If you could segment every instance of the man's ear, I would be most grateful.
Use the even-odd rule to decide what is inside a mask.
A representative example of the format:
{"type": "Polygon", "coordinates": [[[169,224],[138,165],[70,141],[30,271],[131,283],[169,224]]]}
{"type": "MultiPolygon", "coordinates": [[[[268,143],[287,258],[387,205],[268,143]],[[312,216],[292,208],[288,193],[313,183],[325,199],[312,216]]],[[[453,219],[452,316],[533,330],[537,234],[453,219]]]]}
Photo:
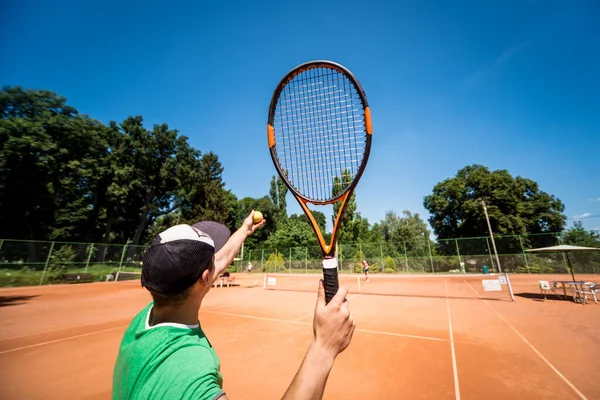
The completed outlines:
{"type": "Polygon", "coordinates": [[[210,277],[211,271],[210,273],[209,269],[206,269],[202,274],[201,278],[203,282],[204,282],[206,286],[209,286],[210,284],[210,277]]]}

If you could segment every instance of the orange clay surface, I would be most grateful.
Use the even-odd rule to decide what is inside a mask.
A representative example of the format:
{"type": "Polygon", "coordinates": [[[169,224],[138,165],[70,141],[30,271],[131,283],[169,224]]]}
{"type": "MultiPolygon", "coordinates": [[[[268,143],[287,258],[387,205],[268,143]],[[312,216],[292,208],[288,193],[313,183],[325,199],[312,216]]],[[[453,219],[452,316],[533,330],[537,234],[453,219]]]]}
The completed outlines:
{"type": "MultiPolygon", "coordinates": [[[[462,288],[454,280],[436,297],[385,296],[352,294],[348,297],[357,328],[350,347],[339,356],[330,375],[324,397],[328,399],[600,399],[600,305],[592,301],[585,305],[551,297],[544,301],[540,298],[537,279],[568,279],[568,276],[511,275],[516,295],[516,302],[464,298],[468,283],[462,288]]],[[[136,282],[111,282],[0,289],[0,399],[110,399],[112,372],[122,334],[133,316],[149,302],[149,294],[136,282]]],[[[283,394],[294,375],[312,338],[312,314],[316,293],[263,290],[263,275],[236,274],[236,287],[213,288],[203,303],[199,318],[221,361],[224,387],[230,399],[277,399],[283,394]]],[[[600,281],[600,276],[577,277],[600,281]]]]}

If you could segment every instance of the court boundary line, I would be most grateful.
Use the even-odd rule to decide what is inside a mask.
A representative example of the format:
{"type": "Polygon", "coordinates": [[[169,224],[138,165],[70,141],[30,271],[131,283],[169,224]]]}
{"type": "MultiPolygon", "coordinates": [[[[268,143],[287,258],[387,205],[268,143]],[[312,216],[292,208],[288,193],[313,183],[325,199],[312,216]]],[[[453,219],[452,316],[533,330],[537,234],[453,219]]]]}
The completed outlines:
{"type": "MultiPolygon", "coordinates": [[[[230,313],[219,312],[207,310],[208,311],[202,311],[201,309],[200,313],[206,313],[218,315],[222,315],[242,318],[266,321],[271,322],[285,323],[292,324],[308,326],[312,326],[313,324],[308,322],[304,322],[295,320],[289,320],[265,317],[254,316],[250,315],[230,313]]],[[[355,332],[369,333],[383,335],[416,339],[445,342],[447,339],[438,338],[398,333],[356,328],[355,332]]]]}
{"type": "Polygon", "coordinates": [[[126,325],[120,325],[122,326],[114,327],[98,331],[90,332],[83,334],[67,337],[45,342],[24,346],[2,351],[0,351],[0,355],[36,347],[65,341],[93,335],[97,334],[125,328],[128,326],[126,325]]]}
{"type": "MultiPolygon", "coordinates": [[[[522,339],[524,343],[528,345],[534,352],[536,354],[574,391],[582,400],[588,400],[586,396],[580,391],[547,359],[510,323],[495,309],[484,299],[485,304],[491,309],[492,309],[497,316],[522,339]]],[[[475,290],[466,280],[464,281],[470,286],[472,290],[475,290]]]]}
{"type": "Polygon", "coordinates": [[[455,399],[460,400],[461,396],[460,395],[459,382],[456,356],[452,325],[450,307],[450,300],[448,296],[447,282],[444,281],[445,290],[446,294],[446,307],[448,319],[449,332],[450,338],[450,343],[452,359],[453,372],[455,395],[455,399]]]}
{"type": "MultiPolygon", "coordinates": [[[[108,320],[106,321],[90,323],[63,328],[52,329],[50,330],[33,333],[25,334],[17,336],[14,336],[6,338],[0,338],[0,343],[6,341],[20,339],[40,335],[44,335],[64,331],[82,328],[85,328],[93,326],[106,324],[111,323],[118,320],[108,320]]],[[[128,321],[130,322],[133,318],[124,318],[123,321],[128,321]]]]}

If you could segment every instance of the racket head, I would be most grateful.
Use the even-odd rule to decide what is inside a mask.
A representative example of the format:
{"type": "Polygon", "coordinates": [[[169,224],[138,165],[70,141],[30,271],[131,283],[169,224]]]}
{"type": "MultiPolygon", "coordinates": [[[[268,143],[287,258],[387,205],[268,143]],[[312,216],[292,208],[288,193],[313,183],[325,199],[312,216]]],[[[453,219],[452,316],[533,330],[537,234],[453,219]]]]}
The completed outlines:
{"type": "Polygon", "coordinates": [[[366,166],[370,154],[372,130],[370,110],[365,92],[356,77],[346,68],[340,64],[324,60],[316,60],[299,65],[285,75],[275,89],[270,103],[267,129],[269,149],[274,165],[288,188],[298,199],[315,204],[330,204],[336,202],[349,192],[354,190],[366,166]]]}

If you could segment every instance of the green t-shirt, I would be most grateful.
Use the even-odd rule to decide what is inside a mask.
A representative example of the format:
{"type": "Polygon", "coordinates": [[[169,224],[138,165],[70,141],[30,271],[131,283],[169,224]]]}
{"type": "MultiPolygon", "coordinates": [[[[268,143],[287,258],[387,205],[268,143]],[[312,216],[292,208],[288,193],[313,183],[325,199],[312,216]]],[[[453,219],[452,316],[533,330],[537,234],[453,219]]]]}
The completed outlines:
{"type": "Polygon", "coordinates": [[[113,387],[112,396],[113,400],[130,399],[192,399],[196,400],[207,399],[216,399],[223,395],[219,360],[211,345],[198,324],[193,326],[171,323],[166,323],[149,326],[149,319],[153,303],[151,303],[135,317],[125,332],[121,344],[113,375],[113,387]]]}

